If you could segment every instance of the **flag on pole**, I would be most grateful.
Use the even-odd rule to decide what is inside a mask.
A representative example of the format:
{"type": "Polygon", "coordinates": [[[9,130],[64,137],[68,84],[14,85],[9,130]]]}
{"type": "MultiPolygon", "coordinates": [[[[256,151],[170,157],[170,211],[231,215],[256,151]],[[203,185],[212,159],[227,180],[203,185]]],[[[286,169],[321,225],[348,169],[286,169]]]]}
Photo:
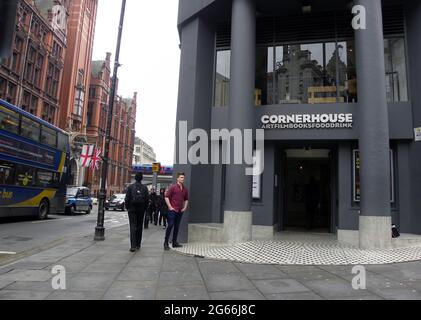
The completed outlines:
{"type": "Polygon", "coordinates": [[[80,165],[83,167],[89,167],[94,151],[94,146],[92,145],[84,145],[82,151],[80,158],[80,165]]]}
{"type": "Polygon", "coordinates": [[[100,156],[102,151],[101,148],[99,148],[95,147],[94,150],[92,157],[91,156],[90,166],[89,166],[91,170],[99,169],[99,165],[101,161],[101,160],[100,156]]]}

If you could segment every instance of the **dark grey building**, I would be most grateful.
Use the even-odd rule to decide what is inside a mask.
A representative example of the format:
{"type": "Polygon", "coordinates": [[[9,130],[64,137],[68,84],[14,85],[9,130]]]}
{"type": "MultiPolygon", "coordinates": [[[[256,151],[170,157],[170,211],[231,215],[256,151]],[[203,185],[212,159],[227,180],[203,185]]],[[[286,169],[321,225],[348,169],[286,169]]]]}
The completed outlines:
{"type": "MultiPolygon", "coordinates": [[[[421,80],[421,2],[417,0],[311,0],[307,1],[285,0],[180,0],[178,25],[181,42],[181,60],[177,122],[187,121],[188,129],[201,128],[210,134],[212,129],[265,129],[264,171],[261,176],[253,178],[244,174],[245,165],[175,164],[175,171],[185,171],[190,192],[190,207],[183,220],[182,241],[202,240],[235,242],[259,238],[270,238],[278,231],[308,229],[337,234],[339,240],[358,244],[363,248],[386,248],[391,244],[391,223],[396,224],[402,233],[421,234],[421,142],[416,142],[414,129],[421,126],[421,97],[419,93],[421,80]],[[360,28],[352,28],[353,18],[360,28]]],[[[184,142],[177,131],[177,147],[184,142]]],[[[177,163],[182,156],[177,152],[177,163]]]]}

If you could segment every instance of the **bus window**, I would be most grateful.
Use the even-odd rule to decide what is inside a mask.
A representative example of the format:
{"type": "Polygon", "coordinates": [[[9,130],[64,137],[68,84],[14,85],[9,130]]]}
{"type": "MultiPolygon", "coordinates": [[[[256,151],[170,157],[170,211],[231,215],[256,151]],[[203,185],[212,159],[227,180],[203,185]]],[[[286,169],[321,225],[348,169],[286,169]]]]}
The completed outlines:
{"type": "Polygon", "coordinates": [[[12,185],[14,184],[14,180],[15,166],[14,164],[7,162],[0,162],[0,185],[12,185]]]}
{"type": "Polygon", "coordinates": [[[46,188],[57,188],[58,181],[57,180],[57,174],[52,172],[42,170],[38,170],[36,183],[37,187],[46,188]]]}
{"type": "Polygon", "coordinates": [[[38,124],[34,121],[28,118],[23,116],[22,118],[21,127],[21,136],[32,140],[35,141],[39,142],[40,130],[40,125],[38,124]]]}
{"type": "Polygon", "coordinates": [[[69,139],[68,135],[64,134],[59,132],[58,135],[58,149],[61,151],[66,152],[68,151],[69,143],[69,139]]]}
{"type": "Polygon", "coordinates": [[[0,107],[0,129],[16,134],[19,134],[19,115],[1,105],[0,107]]]}
{"type": "Polygon", "coordinates": [[[57,132],[43,125],[42,127],[41,138],[41,143],[43,143],[47,145],[52,147],[56,147],[57,139],[57,132]]]}
{"type": "Polygon", "coordinates": [[[28,166],[18,165],[17,170],[17,176],[16,174],[17,179],[16,183],[18,186],[27,187],[31,187],[35,185],[35,168],[30,167],[28,166]]]}

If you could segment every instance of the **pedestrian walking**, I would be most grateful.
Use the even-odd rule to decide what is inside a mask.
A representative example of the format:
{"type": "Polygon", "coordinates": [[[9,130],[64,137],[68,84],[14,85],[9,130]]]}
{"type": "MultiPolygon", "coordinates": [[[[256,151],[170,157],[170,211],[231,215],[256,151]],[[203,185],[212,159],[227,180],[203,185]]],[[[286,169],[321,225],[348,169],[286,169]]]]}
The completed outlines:
{"type": "Polygon", "coordinates": [[[164,247],[165,251],[170,249],[169,244],[169,238],[173,229],[172,246],[174,248],[178,248],[183,247],[177,241],[179,229],[183,214],[187,210],[188,204],[188,189],[184,186],[185,174],[183,173],[177,173],[177,183],[169,188],[165,196],[165,200],[168,207],[168,224],[165,237],[164,247]]]}
{"type": "Polygon", "coordinates": [[[163,223],[164,230],[166,228],[167,224],[168,207],[165,200],[165,194],[166,190],[165,188],[161,188],[160,191],[160,193],[158,197],[159,215],[159,225],[160,227],[163,223]]]}
{"type": "Polygon", "coordinates": [[[149,195],[149,199],[146,210],[146,215],[144,221],[144,228],[147,229],[149,228],[149,223],[153,223],[154,221],[154,217],[156,209],[156,198],[157,196],[155,192],[155,189],[152,188],[150,193],[149,195]]]}
{"type": "Polygon", "coordinates": [[[128,210],[130,229],[130,239],[131,245],[130,252],[134,252],[140,249],[141,245],[143,229],[143,221],[146,209],[147,204],[149,200],[148,190],[146,186],[142,185],[143,175],[142,173],[137,173],[135,177],[136,182],[128,187],[125,199],[125,203],[128,210]]]}

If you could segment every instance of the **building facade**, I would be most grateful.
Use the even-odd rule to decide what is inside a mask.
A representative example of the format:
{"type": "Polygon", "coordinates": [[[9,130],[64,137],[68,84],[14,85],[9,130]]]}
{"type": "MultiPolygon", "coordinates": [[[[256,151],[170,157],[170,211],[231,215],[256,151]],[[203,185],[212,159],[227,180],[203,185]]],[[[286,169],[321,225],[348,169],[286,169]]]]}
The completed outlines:
{"type": "MultiPolygon", "coordinates": [[[[134,93],[133,98],[127,99],[117,96],[114,104],[112,128],[111,133],[110,156],[107,184],[107,192],[109,196],[116,193],[122,193],[126,185],[131,182],[132,164],[135,141],[135,129],[137,106],[137,93],[134,93]]],[[[109,99],[111,83],[111,71],[110,64],[111,54],[107,53],[105,61],[93,61],[92,66],[87,113],[87,140],[88,144],[95,145],[103,151],[105,147],[105,141],[109,99]]],[[[84,185],[90,188],[93,194],[98,195],[100,187],[102,167],[97,170],[93,170],[89,168],[82,169],[84,172],[84,185]]]]}
{"type": "Polygon", "coordinates": [[[61,110],[59,101],[65,57],[67,46],[67,20],[69,12],[69,0],[55,1],[44,0],[30,1],[20,0],[18,4],[18,8],[14,38],[13,52],[11,58],[1,60],[0,73],[0,98],[20,107],[54,125],[58,125],[58,117],[61,110]],[[58,7],[62,8],[62,12],[57,12],[58,7]]]}
{"type": "Polygon", "coordinates": [[[146,164],[152,164],[157,162],[156,158],[156,154],[151,146],[141,139],[137,137],[136,136],[135,141],[133,157],[133,164],[137,165],[146,164]]]}
{"type": "Polygon", "coordinates": [[[65,130],[71,134],[71,170],[73,178],[72,185],[81,185],[84,180],[84,170],[81,170],[79,163],[80,154],[82,150],[82,146],[87,142],[87,117],[89,86],[91,71],[91,65],[93,49],[98,0],[71,0],[69,10],[69,19],[67,25],[68,30],[67,47],[63,72],[63,80],[61,86],[61,92],[59,100],[61,108],[59,119],[59,127],[65,130]]]}
{"type": "MultiPolygon", "coordinates": [[[[365,248],[386,248],[391,246],[391,224],[396,224],[402,233],[421,234],[421,198],[417,189],[421,181],[421,143],[414,140],[414,128],[421,127],[421,99],[417,93],[421,75],[421,37],[421,3],[416,0],[359,0],[351,3],[345,0],[310,1],[305,8],[300,1],[248,0],[209,0],[198,2],[180,0],[178,25],[181,41],[181,62],[177,119],[177,149],[175,172],[182,171],[187,175],[187,186],[190,190],[190,209],[186,212],[181,231],[184,242],[204,234],[197,225],[221,223],[220,238],[227,242],[247,241],[256,237],[270,238],[278,231],[311,229],[338,235],[338,239],[365,248]],[[178,149],[188,143],[180,130],[180,121],[187,121],[188,130],[199,128],[210,134],[212,129],[264,129],[264,149],[257,152],[263,155],[264,173],[253,178],[244,173],[248,165],[219,164],[183,165],[185,157],[178,149]],[[358,19],[357,28],[352,27],[354,5],[356,15],[365,15],[366,29],[358,19]]],[[[217,144],[216,149],[221,154],[221,146],[217,144]]]]}

